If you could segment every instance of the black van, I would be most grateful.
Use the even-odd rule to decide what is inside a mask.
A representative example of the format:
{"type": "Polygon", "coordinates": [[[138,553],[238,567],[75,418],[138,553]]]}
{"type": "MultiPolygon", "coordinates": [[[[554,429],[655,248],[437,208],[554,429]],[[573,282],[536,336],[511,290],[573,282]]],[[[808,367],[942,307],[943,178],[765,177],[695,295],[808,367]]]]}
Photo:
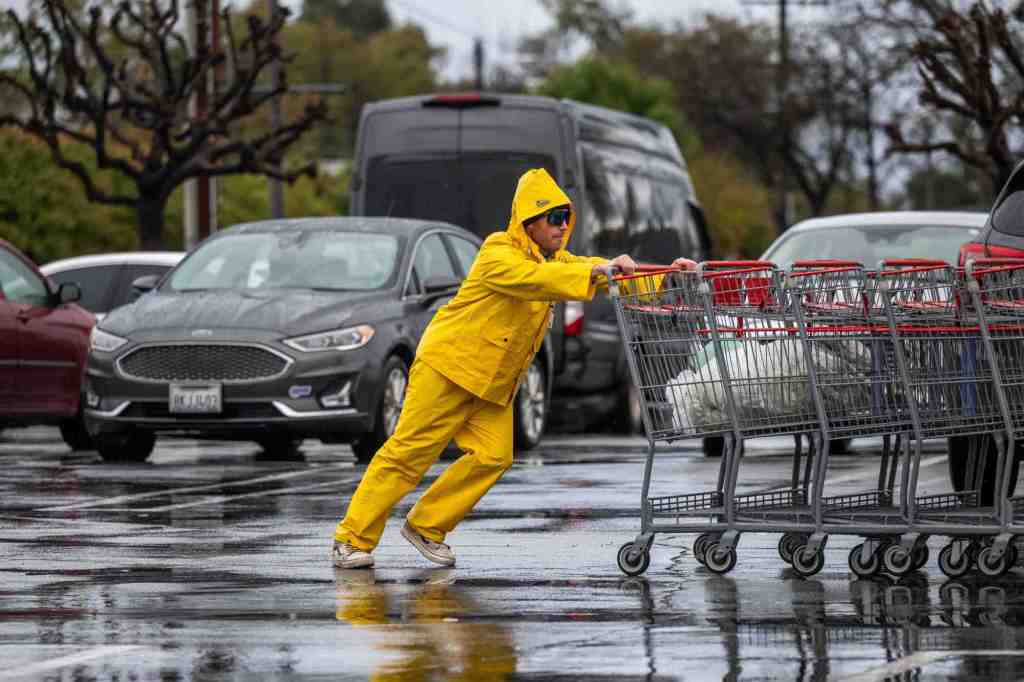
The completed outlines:
{"type": "MultiPolygon", "coordinates": [[[[351,200],[352,215],[410,217],[451,222],[483,236],[506,227],[518,176],[530,168],[545,167],[571,198],[579,213],[569,247],[574,254],[612,256],[626,252],[641,262],[666,263],[681,255],[698,260],[708,257],[711,241],[682,155],[670,131],[658,122],[597,106],[533,96],[459,93],[391,99],[368,104],[362,111],[357,138],[351,200]]],[[[553,394],[557,416],[613,417],[625,428],[635,430],[641,424],[638,405],[625,362],[614,311],[606,296],[586,304],[573,302],[560,306],[549,340],[531,371],[543,372],[542,388],[553,394]]],[[[529,448],[538,440],[546,423],[550,398],[534,396],[517,400],[517,440],[520,447],[529,448]]]]}

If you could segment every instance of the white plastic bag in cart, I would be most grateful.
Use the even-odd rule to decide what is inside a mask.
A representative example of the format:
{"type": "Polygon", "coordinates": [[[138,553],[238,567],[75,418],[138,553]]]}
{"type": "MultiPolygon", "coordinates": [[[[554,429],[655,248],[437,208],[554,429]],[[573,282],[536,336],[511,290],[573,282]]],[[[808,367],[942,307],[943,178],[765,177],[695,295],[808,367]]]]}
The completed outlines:
{"type": "MultiPolygon", "coordinates": [[[[721,347],[739,418],[769,418],[776,415],[813,414],[813,402],[804,347],[798,338],[781,338],[765,341],[729,339],[721,341],[721,347]]],[[[666,387],[665,398],[673,410],[673,426],[681,432],[697,433],[728,428],[731,423],[724,383],[714,351],[714,346],[710,343],[693,357],[692,367],[683,371],[666,387]]],[[[864,354],[852,345],[860,342],[838,340],[825,346],[819,343],[813,357],[819,375],[867,374],[871,368],[863,363],[864,354]]],[[[836,397],[824,395],[825,400],[836,397]]]]}

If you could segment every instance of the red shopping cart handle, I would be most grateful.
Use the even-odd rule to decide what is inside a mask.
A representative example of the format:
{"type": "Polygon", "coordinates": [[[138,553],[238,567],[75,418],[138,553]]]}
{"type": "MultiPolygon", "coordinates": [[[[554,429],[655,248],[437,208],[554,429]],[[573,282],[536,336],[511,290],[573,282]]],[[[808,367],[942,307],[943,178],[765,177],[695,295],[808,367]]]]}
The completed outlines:
{"type": "Polygon", "coordinates": [[[863,264],[858,261],[851,260],[831,259],[807,259],[797,261],[793,263],[793,268],[859,268],[863,269],[863,264]]]}
{"type": "Polygon", "coordinates": [[[704,261],[700,264],[704,269],[733,268],[769,268],[776,269],[777,265],[771,261],[751,260],[714,260],[710,261],[704,261]]]}
{"type": "Polygon", "coordinates": [[[901,258],[897,259],[886,259],[881,262],[884,267],[914,267],[935,266],[950,267],[949,263],[943,260],[924,258],[901,258]]]}

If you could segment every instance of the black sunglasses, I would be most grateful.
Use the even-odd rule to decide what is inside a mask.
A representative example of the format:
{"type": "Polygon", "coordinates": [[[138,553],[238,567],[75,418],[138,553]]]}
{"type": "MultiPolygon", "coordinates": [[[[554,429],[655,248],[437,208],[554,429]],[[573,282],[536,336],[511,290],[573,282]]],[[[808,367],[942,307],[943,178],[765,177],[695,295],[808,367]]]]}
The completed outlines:
{"type": "Polygon", "coordinates": [[[553,226],[562,226],[568,224],[571,216],[571,208],[557,208],[550,211],[546,214],[547,221],[553,226]]]}

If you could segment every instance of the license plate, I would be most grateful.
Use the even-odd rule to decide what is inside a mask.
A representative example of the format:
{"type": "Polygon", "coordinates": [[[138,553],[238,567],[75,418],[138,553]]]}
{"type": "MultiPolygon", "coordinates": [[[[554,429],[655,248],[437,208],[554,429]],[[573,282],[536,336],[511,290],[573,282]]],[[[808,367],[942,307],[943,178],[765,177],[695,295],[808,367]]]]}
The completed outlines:
{"type": "Polygon", "coordinates": [[[169,412],[181,414],[218,413],[222,412],[222,393],[220,385],[180,385],[172,384],[169,388],[169,412]]]}

